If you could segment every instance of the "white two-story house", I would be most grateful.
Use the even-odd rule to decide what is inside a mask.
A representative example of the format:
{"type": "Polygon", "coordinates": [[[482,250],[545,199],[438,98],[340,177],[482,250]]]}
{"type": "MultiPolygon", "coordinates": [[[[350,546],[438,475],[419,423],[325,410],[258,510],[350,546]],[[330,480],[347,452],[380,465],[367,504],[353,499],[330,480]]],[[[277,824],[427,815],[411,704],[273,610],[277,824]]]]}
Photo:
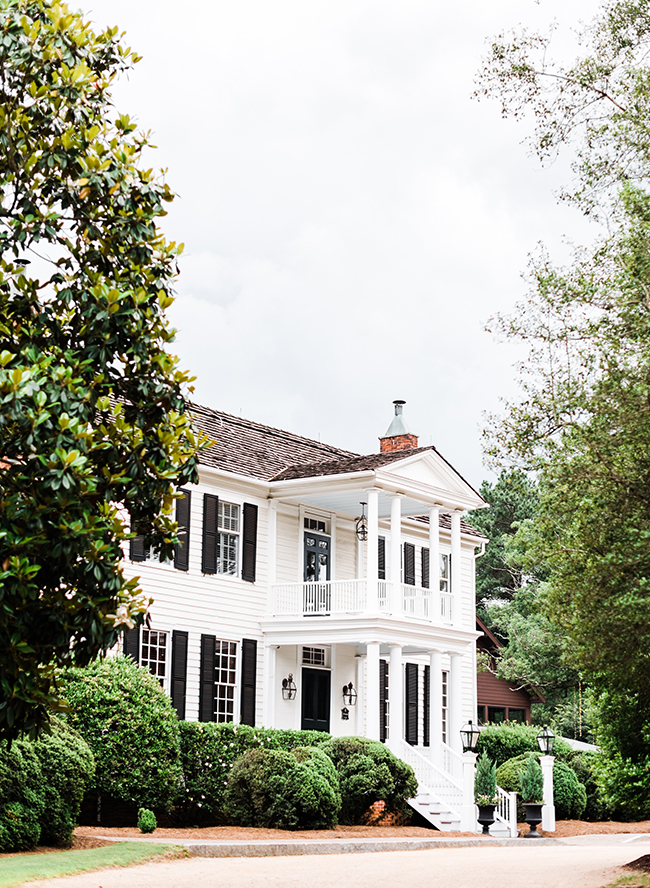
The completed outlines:
{"type": "Polygon", "coordinates": [[[198,484],[188,486],[175,508],[182,541],[172,563],[151,560],[139,539],[132,540],[125,573],[140,576],[143,590],[153,598],[150,627],[127,632],[124,650],[159,677],[182,719],[329,731],[334,735],[358,734],[387,742],[431,788],[436,779],[450,810],[462,804],[457,789],[463,779],[459,728],[476,714],[475,558],[486,540],[462,519],[464,511],[485,505],[481,497],[434,447],[421,447],[404,422],[402,402],[395,401],[395,415],[375,454],[360,455],[204,407],[194,406],[195,425],[216,442],[201,455],[198,484]],[[456,785],[443,786],[445,774],[456,785]]]}

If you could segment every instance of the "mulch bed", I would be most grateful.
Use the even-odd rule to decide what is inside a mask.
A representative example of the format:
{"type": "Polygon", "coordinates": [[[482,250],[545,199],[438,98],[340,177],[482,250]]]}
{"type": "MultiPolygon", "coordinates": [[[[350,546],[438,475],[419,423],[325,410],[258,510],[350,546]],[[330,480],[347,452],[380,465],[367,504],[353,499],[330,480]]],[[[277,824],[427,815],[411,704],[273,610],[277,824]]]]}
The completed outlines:
{"type": "Polygon", "coordinates": [[[34,850],[25,852],[0,853],[0,859],[22,856],[57,852],[73,850],[81,850],[90,849],[112,844],[109,840],[99,838],[94,836],[78,835],[74,835],[72,845],[66,848],[42,846],[37,846],[34,850]]]}

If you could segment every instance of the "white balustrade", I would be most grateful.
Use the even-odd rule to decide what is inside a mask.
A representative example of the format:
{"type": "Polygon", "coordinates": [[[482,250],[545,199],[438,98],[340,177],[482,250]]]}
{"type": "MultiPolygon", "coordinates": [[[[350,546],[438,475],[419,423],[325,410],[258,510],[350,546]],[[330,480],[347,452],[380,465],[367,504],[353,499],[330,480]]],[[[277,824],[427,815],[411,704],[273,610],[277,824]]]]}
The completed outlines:
{"type": "Polygon", "coordinates": [[[463,765],[464,761],[462,756],[447,744],[441,741],[440,744],[440,754],[439,759],[442,765],[443,770],[451,776],[455,780],[460,783],[463,777],[463,765]]]}
{"type": "Polygon", "coordinates": [[[452,810],[459,811],[463,802],[463,793],[462,776],[459,781],[441,769],[435,766],[430,759],[402,740],[397,741],[389,741],[391,750],[396,755],[412,767],[419,784],[419,792],[427,792],[449,806],[452,810]]]}
{"type": "MultiPolygon", "coordinates": [[[[277,584],[271,586],[270,613],[274,616],[328,616],[338,614],[364,614],[374,611],[368,600],[368,582],[364,579],[277,584]]],[[[452,623],[452,595],[427,588],[399,583],[398,603],[402,605],[398,615],[414,620],[441,625],[452,623]]],[[[373,609],[388,614],[393,606],[390,591],[392,587],[391,581],[377,580],[377,596],[373,609]]]]}

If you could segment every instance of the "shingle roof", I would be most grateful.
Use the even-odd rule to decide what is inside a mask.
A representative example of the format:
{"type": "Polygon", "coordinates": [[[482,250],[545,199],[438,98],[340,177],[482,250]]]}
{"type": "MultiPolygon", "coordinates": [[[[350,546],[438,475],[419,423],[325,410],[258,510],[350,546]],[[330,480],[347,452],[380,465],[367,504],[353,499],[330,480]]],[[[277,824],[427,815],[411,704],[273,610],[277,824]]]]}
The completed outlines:
{"type": "Polygon", "coordinates": [[[319,462],[354,458],[357,454],[278,429],[192,403],[191,408],[197,431],[203,431],[217,443],[200,454],[201,464],[226,471],[266,480],[276,475],[286,468],[319,462]]]}
{"type": "Polygon", "coordinates": [[[407,458],[415,454],[430,450],[436,450],[433,446],[382,453],[377,453],[363,456],[355,455],[342,459],[331,460],[289,467],[273,476],[272,480],[276,481],[359,472],[374,469],[398,460],[407,458]]]}
{"type": "MultiPolygon", "coordinates": [[[[475,536],[483,539],[487,539],[483,533],[475,528],[463,519],[461,517],[461,532],[471,536],[475,536]]],[[[439,516],[439,526],[444,529],[451,530],[451,514],[441,512],[439,516]]],[[[429,518],[428,514],[423,516],[418,516],[413,518],[413,520],[423,523],[429,524],[429,518]]]]}

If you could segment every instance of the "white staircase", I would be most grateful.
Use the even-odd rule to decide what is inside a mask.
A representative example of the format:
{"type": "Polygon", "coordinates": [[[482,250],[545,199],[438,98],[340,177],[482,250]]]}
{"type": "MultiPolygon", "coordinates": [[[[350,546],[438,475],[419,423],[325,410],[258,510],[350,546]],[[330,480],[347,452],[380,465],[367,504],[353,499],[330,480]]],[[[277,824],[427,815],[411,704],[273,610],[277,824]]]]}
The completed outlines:
{"type": "Polygon", "coordinates": [[[441,831],[459,831],[461,827],[461,809],[463,801],[463,789],[462,782],[440,768],[410,745],[402,741],[397,748],[392,748],[394,753],[413,768],[418,782],[418,793],[414,798],[409,800],[409,804],[434,826],[441,831]]]}
{"type": "MultiPolygon", "coordinates": [[[[397,744],[391,744],[392,751],[413,768],[418,782],[418,794],[408,803],[440,831],[459,831],[468,828],[468,823],[473,824],[469,829],[480,832],[475,818],[474,793],[474,766],[467,768],[463,757],[443,743],[438,751],[438,759],[443,767],[437,766],[426,756],[403,740],[397,744]],[[467,812],[469,801],[470,817],[467,812]]],[[[490,830],[490,835],[497,837],[517,837],[516,793],[509,793],[496,786],[499,802],[495,811],[495,821],[490,830]]]]}

